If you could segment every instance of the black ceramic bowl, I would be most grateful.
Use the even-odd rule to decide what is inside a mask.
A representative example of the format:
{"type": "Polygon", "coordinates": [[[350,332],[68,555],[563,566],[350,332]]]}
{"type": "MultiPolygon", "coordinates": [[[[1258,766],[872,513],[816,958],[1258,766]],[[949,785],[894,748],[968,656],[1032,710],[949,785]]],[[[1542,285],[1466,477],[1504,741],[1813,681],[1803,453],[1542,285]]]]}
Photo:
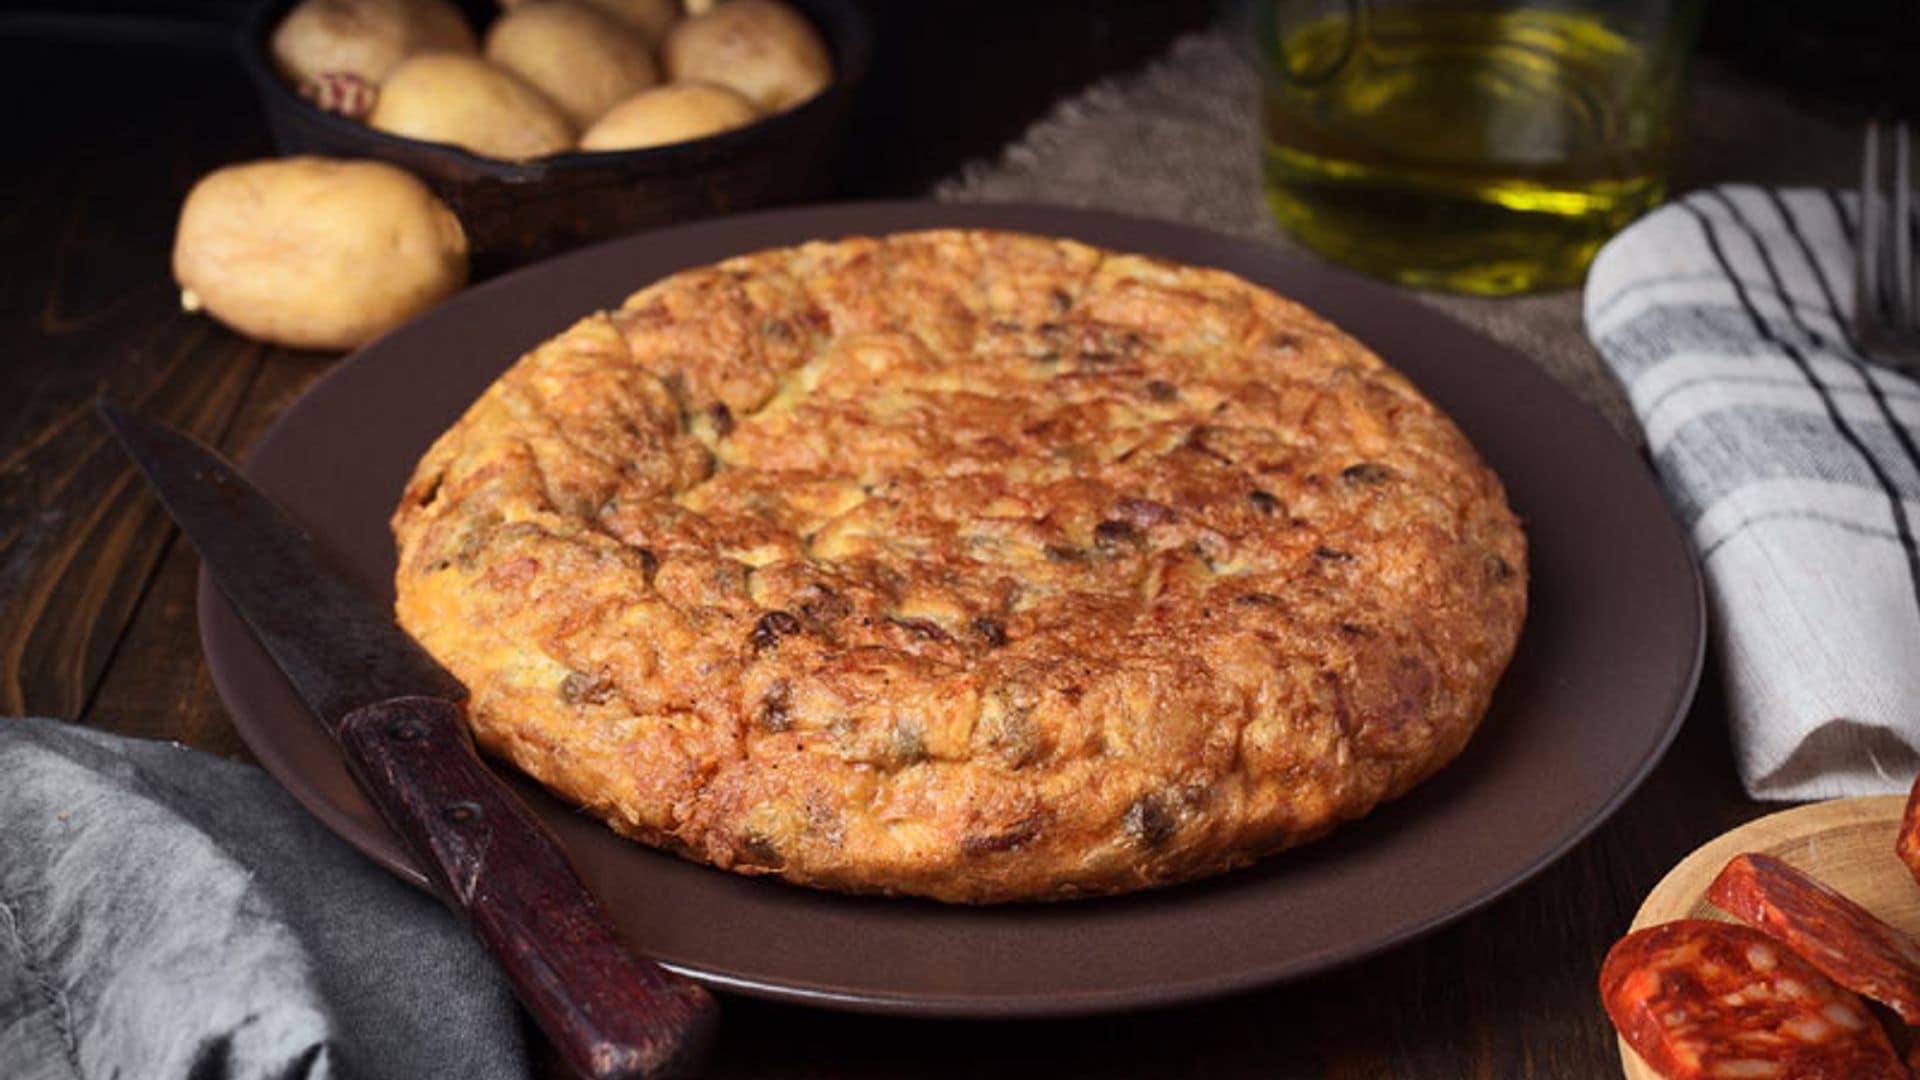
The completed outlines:
{"type": "MultiPolygon", "coordinates": [[[[866,71],[872,47],[871,26],[851,0],[787,0],[821,32],[833,55],[835,79],[825,91],[794,109],[716,136],[654,148],[610,153],[570,153],[518,163],[485,158],[454,146],[398,137],[321,110],[302,98],[274,69],[268,46],[274,28],[296,0],[270,0],[253,9],[240,49],[281,153],[379,159],[406,168],[431,186],[457,213],[466,231],[477,273],[482,275],[638,228],[685,221],[743,209],[816,200],[830,193],[836,155],[844,137],[854,88],[866,71]]],[[[481,32],[498,7],[484,0],[460,5],[481,32]]]]}

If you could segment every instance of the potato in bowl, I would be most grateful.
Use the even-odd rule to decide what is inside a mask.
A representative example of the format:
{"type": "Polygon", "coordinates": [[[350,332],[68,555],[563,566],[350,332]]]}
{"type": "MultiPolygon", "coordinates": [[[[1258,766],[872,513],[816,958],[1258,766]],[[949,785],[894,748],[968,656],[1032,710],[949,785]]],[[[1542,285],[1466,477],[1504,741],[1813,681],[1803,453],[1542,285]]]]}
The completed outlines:
{"type": "Polygon", "coordinates": [[[483,46],[470,19],[447,0],[300,0],[274,23],[270,43],[274,67],[293,88],[317,107],[416,140],[456,145],[482,157],[516,161],[580,150],[652,146],[704,137],[804,104],[833,85],[834,53],[810,17],[781,0],[737,0],[684,14],[678,0],[502,0],[502,10],[485,20],[483,46]],[[666,80],[728,88],[755,106],[751,114],[712,106],[711,94],[671,95],[676,111],[702,110],[703,122],[652,125],[646,141],[616,140],[588,146],[580,139],[616,106],[666,80]],[[352,87],[345,101],[335,87],[352,87]]]}
{"type": "MultiPolygon", "coordinates": [[[[852,0],[787,0],[816,31],[832,62],[832,79],[819,93],[783,111],[759,116],[753,123],[673,142],[587,150],[573,148],[517,161],[490,158],[461,147],[382,131],[304,100],[272,60],[271,39],[297,0],[268,0],[254,11],[242,55],[282,153],[383,160],[416,174],[457,213],[471,243],[476,277],[643,227],[688,221],[718,213],[814,200],[830,195],[855,91],[872,57],[872,32],[867,18],[852,0]]],[[[493,0],[472,0],[463,7],[475,35],[502,11],[493,0]]],[[[602,9],[647,7],[638,0],[585,0],[602,9]]],[[[555,0],[524,0],[520,8],[555,0]]]]}

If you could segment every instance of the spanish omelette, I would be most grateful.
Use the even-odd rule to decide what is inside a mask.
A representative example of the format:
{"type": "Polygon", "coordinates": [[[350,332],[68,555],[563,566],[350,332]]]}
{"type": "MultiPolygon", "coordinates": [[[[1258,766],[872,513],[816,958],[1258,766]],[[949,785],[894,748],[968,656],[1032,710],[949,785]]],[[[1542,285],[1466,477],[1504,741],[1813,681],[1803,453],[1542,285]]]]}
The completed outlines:
{"type": "Polygon", "coordinates": [[[1033,235],[947,230],[814,243],[757,253],[669,276],[540,346],[505,373],[423,457],[394,516],[400,622],[469,687],[477,740],[625,834],[719,867],[821,887],[986,902],[1121,892],[1213,873],[1308,839],[1407,790],[1455,756],[1470,736],[1516,643],[1526,604],[1526,544],[1497,480],[1447,418],[1366,348],[1296,304],[1230,275],[1033,235]]]}

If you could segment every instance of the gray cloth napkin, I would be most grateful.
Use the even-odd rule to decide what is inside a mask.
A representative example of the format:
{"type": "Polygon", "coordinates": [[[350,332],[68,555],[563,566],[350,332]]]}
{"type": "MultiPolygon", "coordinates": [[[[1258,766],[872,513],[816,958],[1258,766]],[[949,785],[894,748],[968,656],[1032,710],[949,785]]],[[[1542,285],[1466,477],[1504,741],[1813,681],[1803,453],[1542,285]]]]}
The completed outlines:
{"type": "Polygon", "coordinates": [[[1920,519],[1920,383],[1869,356],[1849,330],[1855,200],[1822,190],[1728,186],[1693,193],[1645,217],[1608,243],[1592,267],[1585,291],[1590,336],[1627,391],[1661,476],[1692,538],[1706,577],[1742,780],[1756,799],[1805,799],[1906,792],[1920,766],[1920,562],[1915,538],[1920,519]]]}
{"type": "Polygon", "coordinates": [[[0,1075],[11,1080],[326,1078],[523,1078],[528,1071],[516,1006],[492,961],[435,900],[404,885],[337,839],[260,770],[165,743],[120,738],[52,721],[0,719],[0,1075]]]}

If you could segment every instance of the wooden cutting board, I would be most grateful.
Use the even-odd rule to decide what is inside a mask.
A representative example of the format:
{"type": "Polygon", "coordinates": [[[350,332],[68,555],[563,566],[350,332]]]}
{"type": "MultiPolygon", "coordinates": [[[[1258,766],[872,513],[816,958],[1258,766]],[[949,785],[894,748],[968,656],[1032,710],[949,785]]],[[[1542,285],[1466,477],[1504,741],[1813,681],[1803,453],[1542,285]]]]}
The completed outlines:
{"type": "MultiPolygon", "coordinates": [[[[1678,863],[1647,896],[1631,925],[1634,930],[1678,919],[1697,918],[1731,919],[1705,901],[1705,892],[1729,860],[1741,853],[1769,853],[1832,887],[1906,934],[1920,939],[1920,886],[1893,850],[1907,798],[1900,795],[1833,800],[1801,806],[1749,822],[1706,843],[1678,863]]],[[[1625,1074],[1631,1080],[1661,1080],[1624,1042],[1620,1045],[1625,1074]]]]}

